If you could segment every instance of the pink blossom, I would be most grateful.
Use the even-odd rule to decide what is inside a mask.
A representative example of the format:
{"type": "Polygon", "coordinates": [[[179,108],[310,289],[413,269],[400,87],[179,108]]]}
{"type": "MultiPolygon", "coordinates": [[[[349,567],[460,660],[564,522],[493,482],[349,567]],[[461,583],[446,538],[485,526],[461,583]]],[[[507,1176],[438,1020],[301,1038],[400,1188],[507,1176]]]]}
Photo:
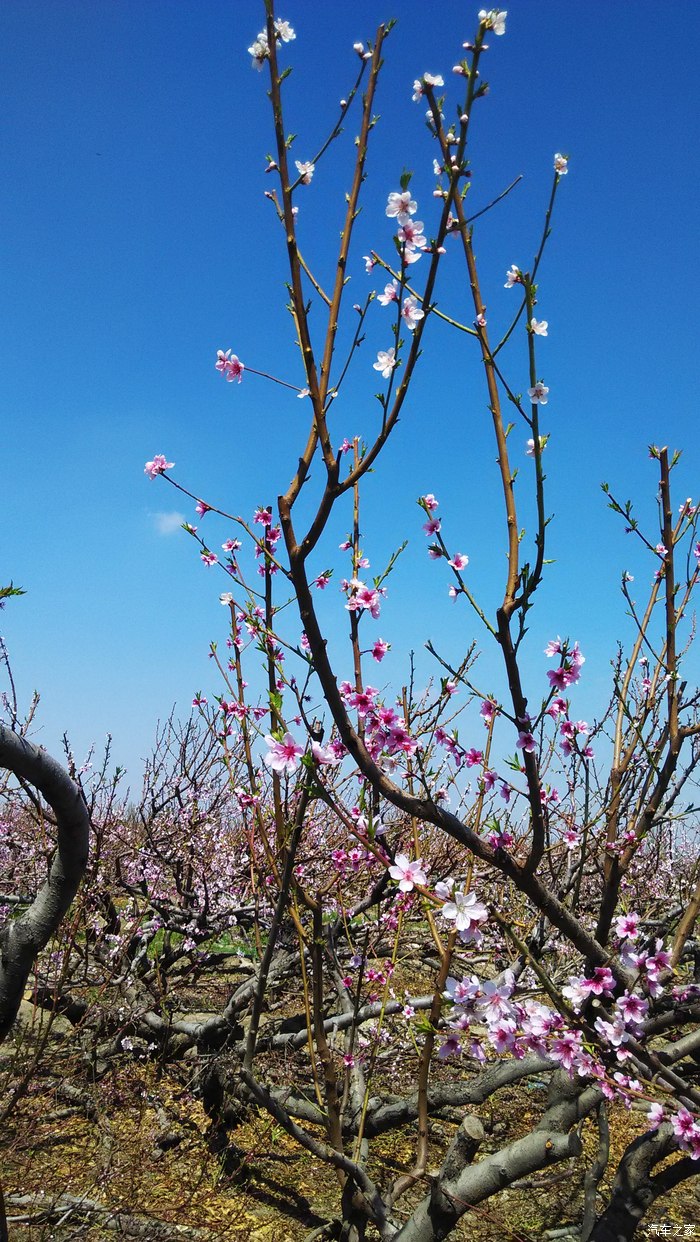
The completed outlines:
{"type": "Polygon", "coordinates": [[[509,999],[513,991],[515,980],[512,970],[507,970],[496,980],[487,980],[481,984],[481,995],[477,1003],[477,1007],[483,1015],[487,1022],[496,1022],[500,1019],[510,1017],[512,1012],[512,1006],[509,999]]]}
{"type": "Polygon", "coordinates": [[[386,211],[387,217],[398,217],[400,223],[402,217],[414,215],[417,210],[417,202],[412,199],[409,191],[403,191],[401,192],[391,192],[388,196],[386,211]]]}
{"type": "Polygon", "coordinates": [[[544,385],[543,381],[537,381],[534,387],[528,389],[528,394],[531,400],[532,404],[537,404],[546,405],[548,401],[549,388],[544,385]]]}
{"type": "Polygon", "coordinates": [[[321,766],[331,765],[335,765],[338,761],[334,753],[328,748],[324,748],[317,742],[313,741],[311,744],[311,752],[316,763],[321,766]]]}
{"type": "Polygon", "coordinates": [[[505,288],[511,288],[515,285],[522,282],[522,274],[519,268],[515,265],[511,265],[510,269],[507,271],[506,276],[505,288]]]}
{"type": "Polygon", "coordinates": [[[390,644],[378,637],[374,642],[371,653],[374,660],[380,663],[390,648],[390,644]]]}
{"type": "Polygon", "coordinates": [[[443,1060],[454,1055],[461,1055],[462,1050],[459,1038],[455,1033],[448,1037],[438,1050],[438,1057],[443,1060]]]}
{"type": "Polygon", "coordinates": [[[517,748],[522,750],[526,753],[533,753],[536,749],[536,743],[533,736],[530,732],[522,731],[518,734],[516,745],[517,748]]]}
{"type": "Polygon", "coordinates": [[[478,932],[480,924],[486,922],[488,918],[488,910],[482,903],[478,902],[473,892],[466,893],[461,891],[456,891],[442,907],[442,916],[449,921],[454,921],[455,929],[461,933],[468,933],[473,937],[478,932]]]}
{"type": "Polygon", "coordinates": [[[419,501],[428,511],[433,512],[439,505],[439,503],[433,494],[429,493],[421,497],[419,501]]]}
{"type": "Polygon", "coordinates": [[[508,830],[502,829],[490,833],[488,837],[489,844],[496,850],[503,850],[511,848],[515,842],[513,835],[508,830]]]}
{"type": "Polygon", "coordinates": [[[644,998],[626,992],[622,997],[617,1000],[616,1005],[620,1016],[626,1025],[639,1025],[645,1017],[649,1007],[648,1003],[644,998]]]}
{"type": "Polygon", "coordinates": [[[695,1121],[691,1113],[685,1108],[681,1108],[675,1118],[671,1119],[674,1131],[678,1137],[687,1138],[695,1127],[695,1121]]]}
{"type": "Polygon", "coordinates": [[[400,226],[398,232],[398,240],[410,251],[415,251],[424,250],[427,246],[427,240],[423,232],[424,227],[423,222],[406,217],[400,226]]]}
{"type": "Polygon", "coordinates": [[[201,552],[200,557],[203,563],[209,567],[210,567],[218,563],[218,557],[207,549],[201,552]]]}
{"type": "Polygon", "coordinates": [[[558,669],[547,671],[547,677],[550,683],[552,689],[562,690],[567,688],[574,679],[571,672],[572,671],[563,666],[558,669]]]}
{"type": "Polygon", "coordinates": [[[615,931],[618,937],[634,940],[639,936],[639,915],[635,912],[631,912],[618,916],[615,920],[615,931]]]}
{"type": "Polygon", "coordinates": [[[548,336],[548,321],[539,321],[533,317],[530,321],[530,329],[533,334],[543,336],[548,336]]]}
{"type": "Polygon", "coordinates": [[[564,699],[560,697],[556,697],[552,702],[547,709],[547,713],[552,719],[556,719],[559,715],[566,715],[568,708],[568,702],[564,699]]]}
{"type": "MultiPolygon", "coordinates": [[[[422,528],[426,533],[426,535],[430,536],[437,533],[441,530],[441,520],[437,518],[430,518],[427,522],[423,524],[422,528]]],[[[438,554],[442,557],[442,551],[438,548],[438,554]]]]}
{"type": "Polygon", "coordinates": [[[236,380],[240,383],[245,369],[244,365],[230,349],[224,352],[218,349],[217,356],[216,369],[222,373],[228,382],[236,380]]]}
{"type": "Polygon", "coordinates": [[[395,356],[395,348],[393,347],[385,351],[379,351],[377,355],[377,361],[373,364],[373,368],[381,373],[382,378],[386,379],[390,378],[391,374],[397,363],[395,356]]]}
{"type": "Polygon", "coordinates": [[[604,995],[612,995],[614,991],[615,983],[611,970],[607,967],[595,967],[592,976],[584,978],[581,982],[581,988],[585,990],[586,994],[592,994],[597,996],[604,995]]]}
{"type": "Polygon", "coordinates": [[[511,1019],[501,1019],[489,1030],[489,1037],[494,1048],[497,1053],[503,1053],[514,1049],[516,1032],[516,1023],[511,1019]]]}
{"type": "Polygon", "coordinates": [[[381,305],[386,306],[393,301],[398,301],[398,292],[399,286],[397,280],[394,279],[391,283],[386,285],[383,293],[377,296],[377,300],[381,305]]]}
{"type": "Polygon", "coordinates": [[[479,713],[483,719],[485,724],[489,725],[494,718],[498,710],[495,702],[491,699],[487,699],[482,702],[479,713]]]}
{"type": "Polygon", "coordinates": [[[308,161],[304,162],[296,161],[295,162],[301,183],[308,186],[311,182],[315,169],[314,163],[308,161]]]}
{"type": "MultiPolygon", "coordinates": [[[[451,1000],[455,1005],[466,1006],[471,1004],[479,994],[480,990],[479,979],[473,975],[468,979],[464,977],[461,981],[449,976],[446,982],[445,998],[451,1000]]],[[[454,881],[450,879],[436,885],[435,891],[438,896],[450,896],[451,890],[454,886],[454,881]]]]}
{"type": "Polygon", "coordinates": [[[342,683],[341,688],[341,693],[347,704],[350,708],[357,710],[360,719],[364,719],[369,713],[374,711],[375,707],[375,699],[379,692],[377,689],[371,686],[367,686],[362,690],[354,692],[348,683],[342,683]]]}
{"type": "Polygon", "coordinates": [[[378,589],[369,587],[357,579],[353,579],[349,585],[352,593],[345,607],[350,611],[357,611],[368,610],[373,618],[377,619],[380,614],[381,595],[378,589]]]}
{"type": "Polygon", "coordinates": [[[403,892],[411,892],[416,884],[425,885],[427,878],[420,859],[412,861],[404,853],[396,854],[395,863],[388,868],[390,877],[398,882],[399,889],[403,892]]]}
{"type": "Polygon", "coordinates": [[[582,1037],[580,1032],[566,1031],[560,1037],[552,1042],[550,1050],[552,1056],[561,1063],[563,1067],[569,1071],[574,1067],[584,1050],[582,1046],[582,1037]]]}
{"type": "Polygon", "coordinates": [[[669,954],[661,948],[662,940],[656,940],[656,951],[654,955],[648,957],[646,961],[646,971],[648,979],[656,981],[661,973],[669,968],[671,964],[671,958],[669,954]]]}
{"type": "Polygon", "coordinates": [[[168,462],[164,455],[155,455],[153,460],[146,463],[143,471],[148,475],[151,480],[155,479],[158,475],[162,474],[167,470],[173,468],[175,463],[168,462]]]}
{"type": "Polygon", "coordinates": [[[408,330],[413,332],[420,320],[424,319],[424,311],[418,307],[417,301],[413,296],[405,297],[401,313],[408,330]]]}
{"type": "Polygon", "coordinates": [[[402,253],[402,261],[405,266],[409,266],[420,260],[422,251],[416,248],[405,246],[402,253]]]}
{"type": "Polygon", "coordinates": [[[264,758],[265,764],[274,772],[281,774],[292,774],[299,767],[299,757],[304,753],[304,748],[296,743],[291,734],[287,732],[281,741],[276,739],[271,735],[266,735],[265,740],[269,749],[264,758]]]}
{"type": "Polygon", "coordinates": [[[447,562],[451,567],[457,571],[460,571],[465,568],[469,563],[469,557],[463,554],[458,552],[447,562]]]}
{"type": "Polygon", "coordinates": [[[363,259],[365,263],[365,269],[367,274],[370,274],[376,264],[376,260],[371,256],[364,255],[363,259]]]}
{"type": "Polygon", "coordinates": [[[556,153],[554,157],[554,172],[560,177],[568,174],[568,158],[560,153],[556,153]]]}

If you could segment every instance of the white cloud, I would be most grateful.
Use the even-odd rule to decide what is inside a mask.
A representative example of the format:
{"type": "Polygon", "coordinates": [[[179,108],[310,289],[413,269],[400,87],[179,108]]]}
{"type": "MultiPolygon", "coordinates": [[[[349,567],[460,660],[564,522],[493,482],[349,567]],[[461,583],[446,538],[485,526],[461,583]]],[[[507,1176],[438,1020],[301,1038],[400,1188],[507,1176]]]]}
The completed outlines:
{"type": "Polygon", "coordinates": [[[156,530],[160,535],[167,536],[172,534],[179,530],[182,525],[186,520],[185,515],[177,511],[172,511],[168,512],[158,512],[151,514],[156,530]]]}

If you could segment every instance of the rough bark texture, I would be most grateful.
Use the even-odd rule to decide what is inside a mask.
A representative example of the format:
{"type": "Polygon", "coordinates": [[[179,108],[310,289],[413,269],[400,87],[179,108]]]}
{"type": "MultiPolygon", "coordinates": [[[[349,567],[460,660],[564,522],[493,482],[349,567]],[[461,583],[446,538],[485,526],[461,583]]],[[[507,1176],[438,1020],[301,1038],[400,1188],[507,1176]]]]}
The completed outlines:
{"type": "Polygon", "coordinates": [[[591,1242],[631,1242],[637,1227],[654,1201],[683,1180],[697,1175],[697,1163],[688,1157],[682,1157],[657,1175],[652,1175],[653,1168],[676,1148],[671,1125],[665,1124],[657,1130],[641,1135],[629,1145],[620,1163],[615,1180],[609,1205],[597,1221],[590,1235],[591,1242]]]}
{"type": "Polygon", "coordinates": [[[397,1233],[397,1242],[440,1242],[449,1237],[455,1225],[471,1205],[484,1201],[525,1175],[581,1153],[581,1143],[576,1133],[562,1134],[556,1131],[538,1130],[511,1144],[506,1148],[464,1168],[458,1175],[448,1180],[443,1177],[452,1170],[444,1167],[435,1179],[432,1191],[421,1203],[411,1218],[397,1233]]]}
{"type": "Polygon", "coordinates": [[[8,922],[0,933],[0,1041],[7,1035],[17,1014],[29,973],[36,958],[60,924],[76,893],[87,864],[90,822],[87,808],[79,789],[60,765],[44,751],[0,724],[0,766],[36,787],[53,810],[57,824],[57,847],[46,880],[29,907],[21,916],[8,922]]]}

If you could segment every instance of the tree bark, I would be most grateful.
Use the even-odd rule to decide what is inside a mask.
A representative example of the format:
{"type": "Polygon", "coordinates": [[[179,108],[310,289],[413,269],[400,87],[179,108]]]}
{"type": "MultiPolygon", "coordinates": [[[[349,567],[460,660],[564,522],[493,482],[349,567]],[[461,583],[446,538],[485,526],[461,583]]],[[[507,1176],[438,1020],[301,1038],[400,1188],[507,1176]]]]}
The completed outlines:
{"type": "Polygon", "coordinates": [[[7,1035],[17,1015],[28,976],[39,952],[44,948],[59,926],[74,898],[87,865],[90,821],[88,811],[80,790],[60,765],[44,751],[0,724],[0,766],[36,787],[52,808],[57,822],[57,845],[47,879],[26,911],[6,924],[0,933],[0,1041],[7,1035]]]}

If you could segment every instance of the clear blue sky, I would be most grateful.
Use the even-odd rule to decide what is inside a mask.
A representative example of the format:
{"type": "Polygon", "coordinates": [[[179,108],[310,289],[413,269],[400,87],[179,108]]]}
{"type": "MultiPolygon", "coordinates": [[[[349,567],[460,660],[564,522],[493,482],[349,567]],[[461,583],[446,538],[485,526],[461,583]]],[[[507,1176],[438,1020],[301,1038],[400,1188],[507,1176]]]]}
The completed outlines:
{"type": "MultiPolygon", "coordinates": [[[[225,638],[224,575],[201,566],[193,544],[182,532],[161,533],[173,511],[197,520],[171,489],[143,476],[144,461],[163,451],[190,490],[245,516],[284,488],[305,435],[303,403],[249,375],[240,387],[224,384],[212,366],[217,348],[233,347],[245,362],[302,383],[284,303],[282,241],[265,197],[264,154],[273,147],[264,76],[252,71],[246,50],[262,24],[262,4],[248,0],[5,0],[0,8],[2,104],[2,529],[0,576],[27,589],[0,618],[22,699],[41,691],[40,740],[53,749],[66,729],[79,753],[109,732],[135,786],[157,721],[177,702],[186,714],[195,690],[219,691],[207,654],[209,640],[225,638]]],[[[625,566],[646,583],[652,568],[635,557],[598,491],[603,478],[651,512],[656,479],[645,449],[650,440],[685,449],[677,498],[698,493],[697,364],[700,318],[696,285],[699,185],[697,51],[700,44],[700,5],[686,4],[674,25],[665,5],[645,0],[614,6],[582,0],[512,0],[505,38],[492,38],[486,75],[492,86],[474,124],[474,211],[521,172],[526,180],[479,228],[478,243],[490,324],[506,323],[514,296],[503,289],[505,270],[531,261],[550,184],[553,151],[572,156],[541,277],[540,313],[551,325],[540,356],[551,395],[548,410],[552,571],[531,634],[532,688],[544,674],[543,639],[559,632],[578,637],[588,657],[581,704],[591,715],[605,692],[613,643],[626,629],[616,584],[625,566]]],[[[466,612],[450,611],[445,570],[428,562],[415,497],[426,490],[439,494],[450,544],[471,556],[471,580],[490,614],[498,603],[503,525],[488,529],[498,491],[484,395],[466,341],[435,329],[427,337],[424,366],[384,468],[369,483],[363,526],[374,571],[405,533],[412,541],[376,631],[395,644],[381,676],[401,683],[405,651],[441,634],[452,652],[478,634],[466,612]]],[[[296,69],[288,84],[288,129],[298,134],[294,155],[309,159],[356,70],[352,42],[370,36],[381,18],[400,17],[388,42],[362,219],[350,268],[358,299],[382,281],[365,276],[361,255],[371,246],[389,255],[391,229],[383,207],[404,166],[416,168],[415,189],[429,233],[434,214],[431,145],[410,92],[414,76],[442,72],[456,101],[451,71],[480,7],[444,0],[437,9],[415,0],[358,0],[350,6],[292,0],[278,14],[293,23],[298,38],[283,54],[296,69]]],[[[341,216],[351,142],[339,145],[299,200],[304,248],[327,273],[341,216]]],[[[365,345],[334,418],[334,436],[368,434],[376,419],[372,360],[390,341],[375,305],[365,345]]],[[[456,250],[437,292],[444,309],[469,315],[456,250]]],[[[214,548],[231,532],[205,518],[214,548]]],[[[483,677],[497,690],[497,662],[490,652],[483,677]]],[[[346,617],[337,591],[331,602],[342,627],[346,617]]],[[[526,388],[523,354],[512,381],[526,388]]]]}

